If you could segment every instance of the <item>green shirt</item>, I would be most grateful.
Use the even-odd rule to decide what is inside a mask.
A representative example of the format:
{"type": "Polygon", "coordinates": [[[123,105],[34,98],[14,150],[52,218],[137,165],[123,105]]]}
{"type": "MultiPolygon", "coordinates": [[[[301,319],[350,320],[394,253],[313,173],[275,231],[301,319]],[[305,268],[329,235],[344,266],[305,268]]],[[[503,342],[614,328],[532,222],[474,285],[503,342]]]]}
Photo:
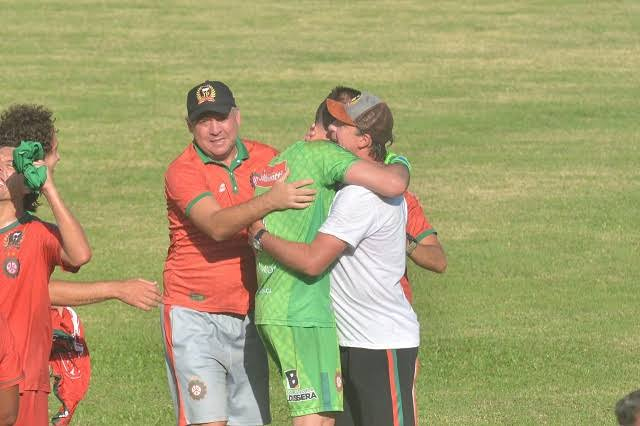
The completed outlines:
{"type": "MultiPolygon", "coordinates": [[[[269,232],[286,240],[309,243],[313,241],[320,227],[326,219],[336,191],[335,184],[343,181],[344,176],[349,167],[359,159],[355,155],[335,144],[328,142],[300,142],[295,143],[271,161],[270,165],[274,167],[256,175],[256,195],[263,193],[268,189],[267,185],[275,179],[284,168],[285,164],[290,169],[289,182],[310,178],[314,180],[313,188],[317,190],[315,199],[311,206],[301,210],[289,210],[273,212],[264,218],[264,224],[269,232]]],[[[256,295],[255,322],[261,324],[331,327],[336,326],[330,300],[330,270],[317,277],[310,277],[293,271],[279,264],[270,255],[263,251],[258,253],[257,263],[258,290],[256,295]]]]}

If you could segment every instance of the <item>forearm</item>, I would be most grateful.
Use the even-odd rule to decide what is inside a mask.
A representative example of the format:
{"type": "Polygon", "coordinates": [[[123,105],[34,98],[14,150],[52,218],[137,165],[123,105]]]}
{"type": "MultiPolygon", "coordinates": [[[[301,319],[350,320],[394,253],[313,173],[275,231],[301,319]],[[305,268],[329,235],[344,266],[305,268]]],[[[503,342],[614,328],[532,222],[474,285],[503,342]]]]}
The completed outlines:
{"type": "Polygon", "coordinates": [[[49,293],[52,305],[63,306],[75,306],[91,304],[111,299],[120,299],[119,288],[117,282],[111,281],[87,283],[81,283],[61,281],[50,281],[49,288],[49,293]]]}
{"type": "Polygon", "coordinates": [[[43,186],[43,193],[47,199],[53,214],[60,233],[62,238],[62,247],[68,262],[73,266],[79,267],[88,262],[91,257],[91,250],[83,228],[64,203],[55,186],[52,184],[44,188],[43,186]]]}
{"type": "Polygon", "coordinates": [[[421,267],[437,273],[443,273],[447,267],[447,261],[445,253],[440,245],[432,245],[418,244],[418,245],[409,256],[411,260],[421,267]]]}
{"type": "Polygon", "coordinates": [[[263,250],[270,254],[278,262],[289,268],[302,273],[313,276],[316,268],[313,267],[313,254],[310,245],[303,243],[293,242],[284,240],[269,233],[264,233],[261,239],[263,250]]]}
{"type": "Polygon", "coordinates": [[[218,209],[210,213],[207,220],[202,223],[201,229],[210,237],[218,241],[226,240],[237,234],[237,233],[246,228],[252,223],[262,218],[276,209],[275,205],[271,202],[267,194],[263,194],[238,205],[218,209]]]}

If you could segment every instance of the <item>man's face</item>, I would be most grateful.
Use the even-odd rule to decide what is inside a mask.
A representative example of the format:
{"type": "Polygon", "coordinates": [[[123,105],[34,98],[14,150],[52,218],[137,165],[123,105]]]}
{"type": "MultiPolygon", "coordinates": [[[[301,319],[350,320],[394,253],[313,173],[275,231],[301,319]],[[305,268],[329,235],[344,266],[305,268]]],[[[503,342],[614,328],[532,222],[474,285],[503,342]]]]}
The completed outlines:
{"type": "Polygon", "coordinates": [[[208,113],[200,117],[190,128],[196,143],[205,154],[211,158],[218,161],[225,162],[231,161],[235,155],[235,144],[240,124],[240,111],[233,107],[229,114],[225,115],[217,113],[208,113]]]}
{"type": "Polygon", "coordinates": [[[357,155],[362,147],[363,137],[360,133],[359,129],[353,126],[337,121],[336,121],[329,126],[328,133],[338,144],[347,150],[357,155]]]}

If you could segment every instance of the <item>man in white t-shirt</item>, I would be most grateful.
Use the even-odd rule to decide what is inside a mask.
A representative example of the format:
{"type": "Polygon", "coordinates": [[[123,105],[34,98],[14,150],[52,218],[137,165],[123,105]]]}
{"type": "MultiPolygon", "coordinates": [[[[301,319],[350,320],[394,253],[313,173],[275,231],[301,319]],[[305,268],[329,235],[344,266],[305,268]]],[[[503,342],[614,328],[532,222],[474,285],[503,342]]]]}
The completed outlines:
{"type": "MultiPolygon", "coordinates": [[[[331,271],[331,294],[336,320],[341,353],[342,381],[336,380],[336,386],[344,386],[345,411],[336,417],[336,425],[372,425],[415,424],[413,392],[416,359],[419,345],[419,325],[414,311],[404,295],[400,281],[405,270],[406,258],[406,233],[407,207],[403,197],[383,198],[362,187],[350,185],[340,189],[333,202],[329,215],[313,241],[308,244],[287,241],[270,234],[258,223],[252,226],[251,235],[259,235],[253,246],[265,250],[283,265],[311,276],[322,274],[336,262],[331,271]]],[[[385,159],[387,143],[392,142],[393,117],[387,105],[372,94],[364,92],[347,104],[327,99],[327,108],[337,120],[332,129],[339,144],[361,158],[382,163],[385,159]]]]}

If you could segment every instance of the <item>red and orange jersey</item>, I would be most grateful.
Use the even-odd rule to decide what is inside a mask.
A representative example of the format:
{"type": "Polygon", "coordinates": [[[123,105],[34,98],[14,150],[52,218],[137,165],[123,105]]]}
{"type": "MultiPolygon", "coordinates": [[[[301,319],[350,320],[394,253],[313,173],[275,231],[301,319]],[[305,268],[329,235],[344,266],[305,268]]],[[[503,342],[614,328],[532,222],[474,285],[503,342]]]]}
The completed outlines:
{"type": "MultiPolygon", "coordinates": [[[[407,204],[408,211],[408,215],[406,228],[406,232],[419,242],[423,239],[432,234],[436,233],[435,229],[430,224],[424,212],[424,210],[417,196],[409,191],[407,191],[403,194],[407,204]]],[[[407,272],[405,269],[405,273],[401,280],[401,284],[406,297],[409,302],[412,302],[412,291],[407,272]]]]}
{"type": "Polygon", "coordinates": [[[272,147],[253,141],[239,139],[236,143],[237,155],[229,166],[210,159],[194,144],[189,145],[176,160],[171,163],[165,175],[165,194],[167,202],[170,242],[164,270],[164,287],[163,304],[177,305],[201,311],[246,314],[253,306],[253,299],[256,289],[255,258],[248,244],[247,231],[242,231],[227,241],[217,242],[200,231],[189,219],[190,209],[205,196],[213,196],[222,209],[248,201],[254,196],[254,190],[251,179],[255,172],[264,168],[277,153],[272,147]]]}
{"type": "Polygon", "coordinates": [[[0,230],[0,264],[2,268],[0,275],[0,315],[3,315],[13,335],[16,351],[22,360],[22,367],[25,377],[20,386],[20,390],[30,390],[49,391],[49,380],[48,361],[51,348],[51,324],[49,315],[50,301],[48,290],[49,278],[56,265],[62,265],[61,252],[62,244],[60,234],[55,225],[43,222],[27,214],[22,218],[0,230]]]}

